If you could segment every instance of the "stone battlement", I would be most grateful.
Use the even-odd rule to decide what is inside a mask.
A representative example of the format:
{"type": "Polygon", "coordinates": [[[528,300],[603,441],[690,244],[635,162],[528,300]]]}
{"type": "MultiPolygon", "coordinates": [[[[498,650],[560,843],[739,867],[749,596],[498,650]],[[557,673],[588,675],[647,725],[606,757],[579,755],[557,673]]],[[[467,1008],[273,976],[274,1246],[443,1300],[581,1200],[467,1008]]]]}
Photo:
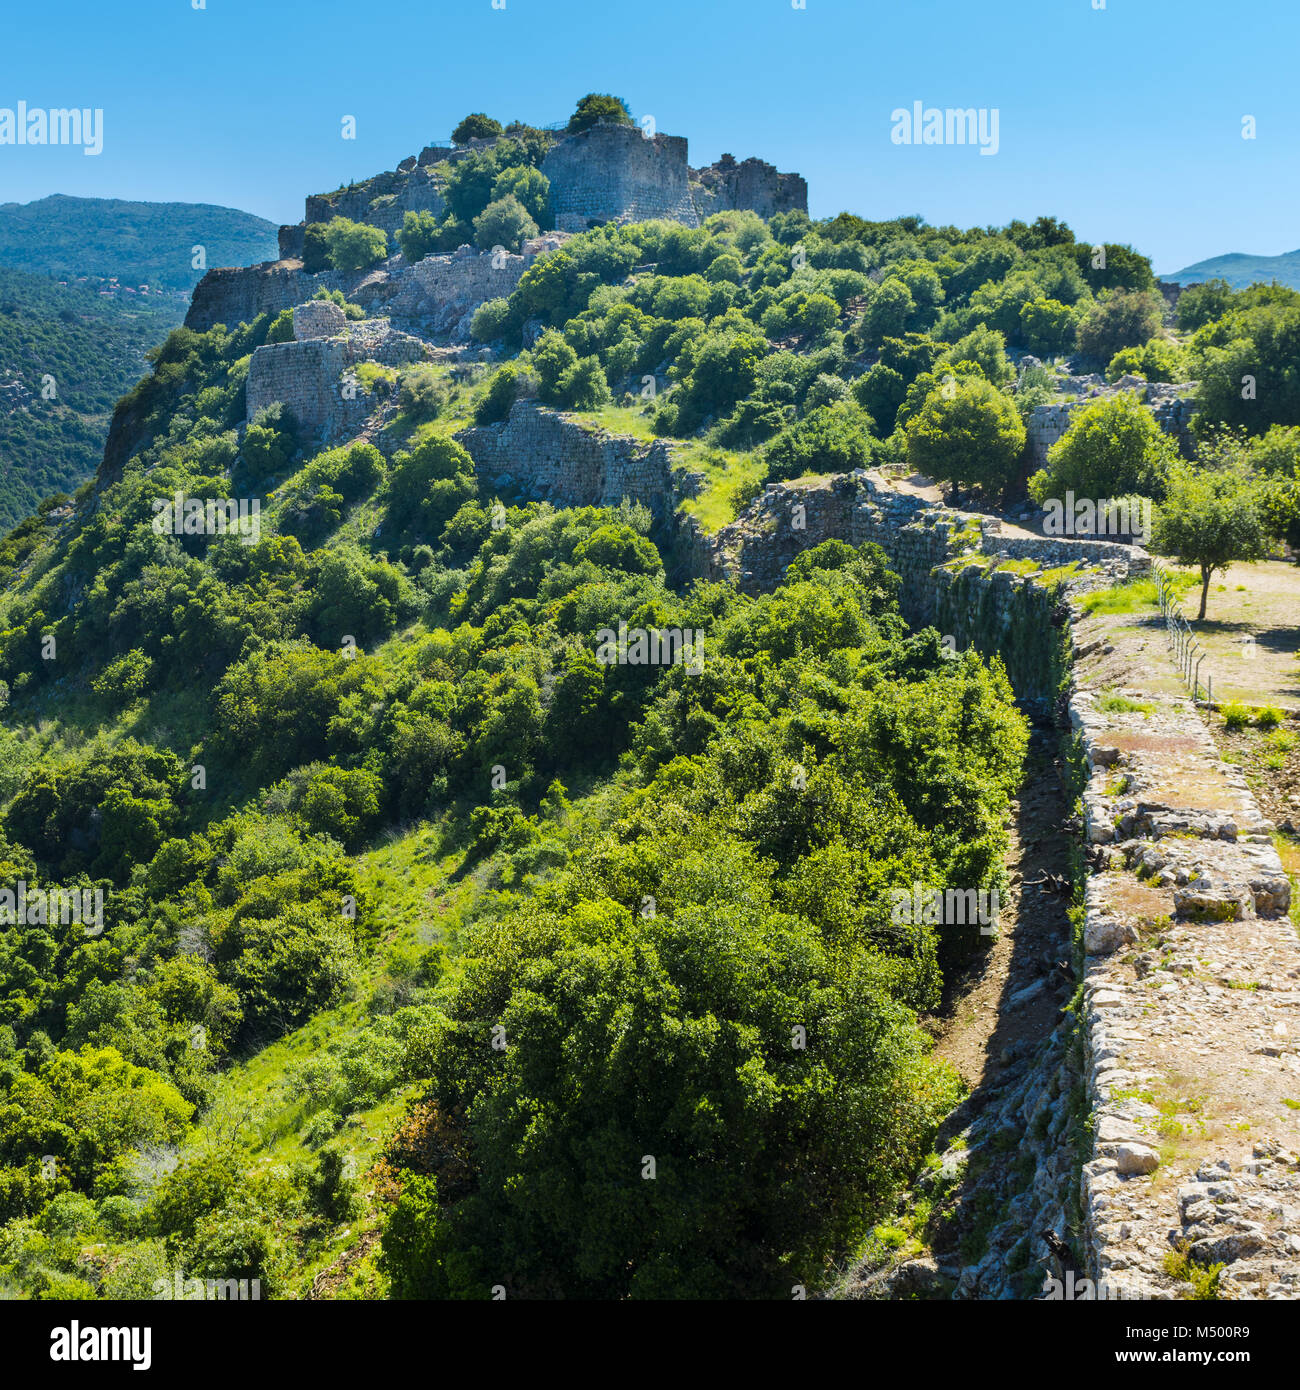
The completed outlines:
{"type": "Polygon", "coordinates": [[[556,225],[560,230],[579,231],[599,222],[632,222],[658,218],[672,219],[693,227],[699,225],[700,216],[691,197],[686,138],[656,134],[648,139],[638,127],[601,123],[584,132],[562,138],[545,156],[540,169],[551,183],[551,203],[556,225]]]}

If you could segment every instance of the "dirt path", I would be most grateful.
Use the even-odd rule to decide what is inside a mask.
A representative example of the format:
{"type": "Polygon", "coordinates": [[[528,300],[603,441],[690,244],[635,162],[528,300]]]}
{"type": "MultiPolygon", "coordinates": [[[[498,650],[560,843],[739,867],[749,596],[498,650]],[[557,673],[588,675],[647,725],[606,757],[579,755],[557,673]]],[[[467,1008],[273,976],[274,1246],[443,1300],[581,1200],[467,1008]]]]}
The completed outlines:
{"type": "Polygon", "coordinates": [[[1181,606],[1201,644],[1209,652],[1201,672],[1202,680],[1212,675],[1215,701],[1237,700],[1254,705],[1273,705],[1288,710],[1300,710],[1300,580],[1300,566],[1282,561],[1266,561],[1258,563],[1232,565],[1226,573],[1215,575],[1208,596],[1207,619],[1198,622],[1199,584],[1184,595],[1181,606]]]}

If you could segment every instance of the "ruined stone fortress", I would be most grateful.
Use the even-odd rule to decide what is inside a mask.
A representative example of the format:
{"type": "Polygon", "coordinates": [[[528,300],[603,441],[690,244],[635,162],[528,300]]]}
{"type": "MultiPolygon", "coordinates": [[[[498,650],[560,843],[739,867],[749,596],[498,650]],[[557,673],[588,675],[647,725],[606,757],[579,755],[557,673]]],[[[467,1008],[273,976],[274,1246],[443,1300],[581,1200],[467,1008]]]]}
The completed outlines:
{"type": "MultiPolygon", "coordinates": [[[[637,440],[522,398],[502,422],[459,432],[485,488],[568,506],[646,503],[675,575],[729,580],[748,592],[770,591],[798,552],[829,539],[880,544],[903,579],[903,610],[914,626],[932,625],[956,646],[999,656],[1022,703],[1042,719],[1074,726],[1087,777],[1081,816],[1092,859],[1086,885],[1077,1043],[1073,1017],[1063,1018],[1012,1073],[970,1140],[1014,1132],[1032,1169],[1024,1188],[1004,1193],[985,1256],[959,1269],[907,1271],[916,1288],[941,1275],[961,1298],[1020,1297],[1011,1273],[1022,1256],[1044,1259],[1041,1232],[1069,1235],[1071,1191],[1083,1214],[1076,1245],[1089,1278],[1133,1278],[1149,1297],[1179,1297],[1163,1263],[1175,1241],[1228,1266],[1221,1285],[1230,1297],[1297,1297],[1300,1275],[1300,1165],[1253,1110],[1207,1152],[1199,1168],[1167,1181],[1156,1105],[1175,1048],[1232,1088],[1238,1075],[1265,1076],[1273,1089],[1300,1085],[1300,952],[1286,915],[1292,891],[1265,822],[1244,782],[1216,754],[1186,698],[1128,689],[1118,704],[1100,699],[1111,678],[1088,665],[1109,649],[1078,602],[1088,590],[1148,574],[1152,561],[1141,548],[1098,540],[1038,536],[994,518],[948,509],[865,471],[770,485],[732,523],[708,534],[689,505],[707,485],[672,440],[637,440]],[[1066,1142],[1070,1095],[1082,1096],[1085,1152],[1066,1142]]],[[[308,199],[305,224],[281,230],[281,261],[209,272],[195,292],[186,326],[200,330],[294,307],[293,339],[255,350],[247,379],[247,413],[284,401],[306,433],[333,444],[373,430],[375,400],[341,389],[358,367],[465,357],[472,314],[487,299],[508,296],[530,264],[593,223],[665,216],[691,226],[720,208],[752,208],[764,215],[807,205],[804,180],[752,159],[690,170],[685,140],[603,125],[556,144],[546,157],[557,230],[527,242],[518,255],[484,255],[467,246],[408,265],[400,255],[362,272],[306,274],[299,258],[305,226],[341,214],[395,231],[408,209],[442,210],[437,164],[458,154],[428,149],[361,187],[308,199]],[[354,322],[335,303],[311,299],[319,289],[337,290],[367,313],[354,322]]],[[[1074,378],[1029,420],[1029,449],[1037,467],[1089,398],[1134,384],[1096,378],[1074,378]]],[[[1141,386],[1155,419],[1186,448],[1190,388],[1141,386]]],[[[1006,1007],[1042,987],[1030,983],[1006,1007]]]]}
{"type": "MultiPolygon", "coordinates": [[[[750,209],[767,218],[781,211],[807,211],[806,180],[753,157],[739,162],[728,153],[710,167],[691,169],[685,137],[645,133],[638,127],[601,123],[579,134],[559,136],[540,165],[548,180],[555,227],[561,233],[581,232],[595,225],[663,218],[694,227],[718,211],[750,209]]],[[[430,146],[400,162],[397,168],[335,193],[307,196],[303,223],[280,228],[280,260],[252,267],[210,270],[194,292],[185,325],[201,332],[217,323],[249,322],[262,312],[276,313],[309,299],[318,288],[341,289],[367,309],[378,280],[329,272],[308,276],[301,263],[306,227],[340,216],[382,228],[392,239],[408,211],[445,212],[444,170],[494,141],[473,140],[452,149],[430,146]]],[[[444,274],[445,299],[470,301],[476,276],[492,294],[510,293],[460,256],[450,277],[444,274]]],[[[411,269],[396,255],[385,265],[386,273],[399,275],[411,269]]],[[[528,260],[554,244],[531,250],[528,260]]]]}

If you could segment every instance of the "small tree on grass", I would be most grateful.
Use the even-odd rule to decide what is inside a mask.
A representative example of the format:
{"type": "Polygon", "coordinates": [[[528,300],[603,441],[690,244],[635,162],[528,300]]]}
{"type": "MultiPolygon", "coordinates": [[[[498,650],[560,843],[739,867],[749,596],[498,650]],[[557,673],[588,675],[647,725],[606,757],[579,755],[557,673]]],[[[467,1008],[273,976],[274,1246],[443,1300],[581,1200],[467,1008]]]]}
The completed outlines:
{"type": "Polygon", "coordinates": [[[1197,621],[1205,620],[1209,585],[1215,571],[1226,571],[1232,563],[1256,561],[1266,556],[1268,548],[1257,492],[1246,475],[1237,469],[1201,471],[1182,465],[1171,475],[1166,499],[1155,518],[1153,544],[1156,551],[1175,557],[1180,564],[1199,567],[1201,578],[1201,598],[1197,621]]]}
{"type": "Polygon", "coordinates": [[[1000,492],[1015,478],[1026,439],[1026,430],[1011,400],[984,378],[971,376],[950,379],[930,393],[920,411],[907,427],[907,458],[914,467],[937,481],[948,481],[957,486],[978,485],[987,492],[1000,492]]]}

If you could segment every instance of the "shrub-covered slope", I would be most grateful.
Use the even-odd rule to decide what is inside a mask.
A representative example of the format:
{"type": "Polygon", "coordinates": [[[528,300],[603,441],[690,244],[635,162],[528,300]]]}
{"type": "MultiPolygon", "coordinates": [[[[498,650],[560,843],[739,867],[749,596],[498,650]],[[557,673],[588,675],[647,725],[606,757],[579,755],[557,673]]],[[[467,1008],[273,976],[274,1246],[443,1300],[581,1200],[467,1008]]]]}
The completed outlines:
{"type": "MultiPolygon", "coordinates": [[[[245,424],[249,355],[293,330],[288,319],[171,335],[118,414],[125,468],[77,500],[28,519],[0,544],[0,673],[9,697],[0,739],[0,885],[23,883],[28,910],[0,935],[0,1278],[29,1297],[149,1296],[159,1280],[258,1280],[262,1296],[539,1297],[769,1297],[826,1284],[911,1176],[959,1089],[918,1025],[948,973],[982,945],[979,931],[899,911],[919,886],[992,892],[1001,882],[1006,816],[1027,741],[999,660],[947,653],[935,631],[908,631],[882,551],[829,542],[800,554],[775,592],[751,598],[722,583],[670,584],[660,533],[644,507],[568,509],[494,495],[453,435],[468,419],[496,419],[521,388],[559,404],[631,415],[761,479],[920,457],[992,499],[1024,472],[1022,411],[1051,377],[1015,379],[1006,349],[1121,351],[1163,338],[1142,259],[1113,247],[1106,281],[1056,222],[989,231],[726,213],[699,230],[649,223],[576,236],[528,271],[511,301],[486,305],[482,333],[508,360],[473,385],[431,365],[360,373],[376,407],[365,437],[318,446],[278,407],[245,424]],[[155,524],[174,497],[259,501],[255,532],[155,524]],[[88,922],[37,909],[54,887],[103,904],[88,922]],[[544,331],[524,354],[523,325],[540,317],[544,331]]],[[[1297,311],[1289,299],[1204,293],[1179,329],[1208,406],[1247,341],[1285,340],[1297,311]]],[[[1098,466],[1169,466],[1156,435],[1089,425],[1065,456],[1071,468],[1098,466]]],[[[1222,439],[1284,476],[1296,422],[1283,395],[1274,428],[1222,439]]]]}

